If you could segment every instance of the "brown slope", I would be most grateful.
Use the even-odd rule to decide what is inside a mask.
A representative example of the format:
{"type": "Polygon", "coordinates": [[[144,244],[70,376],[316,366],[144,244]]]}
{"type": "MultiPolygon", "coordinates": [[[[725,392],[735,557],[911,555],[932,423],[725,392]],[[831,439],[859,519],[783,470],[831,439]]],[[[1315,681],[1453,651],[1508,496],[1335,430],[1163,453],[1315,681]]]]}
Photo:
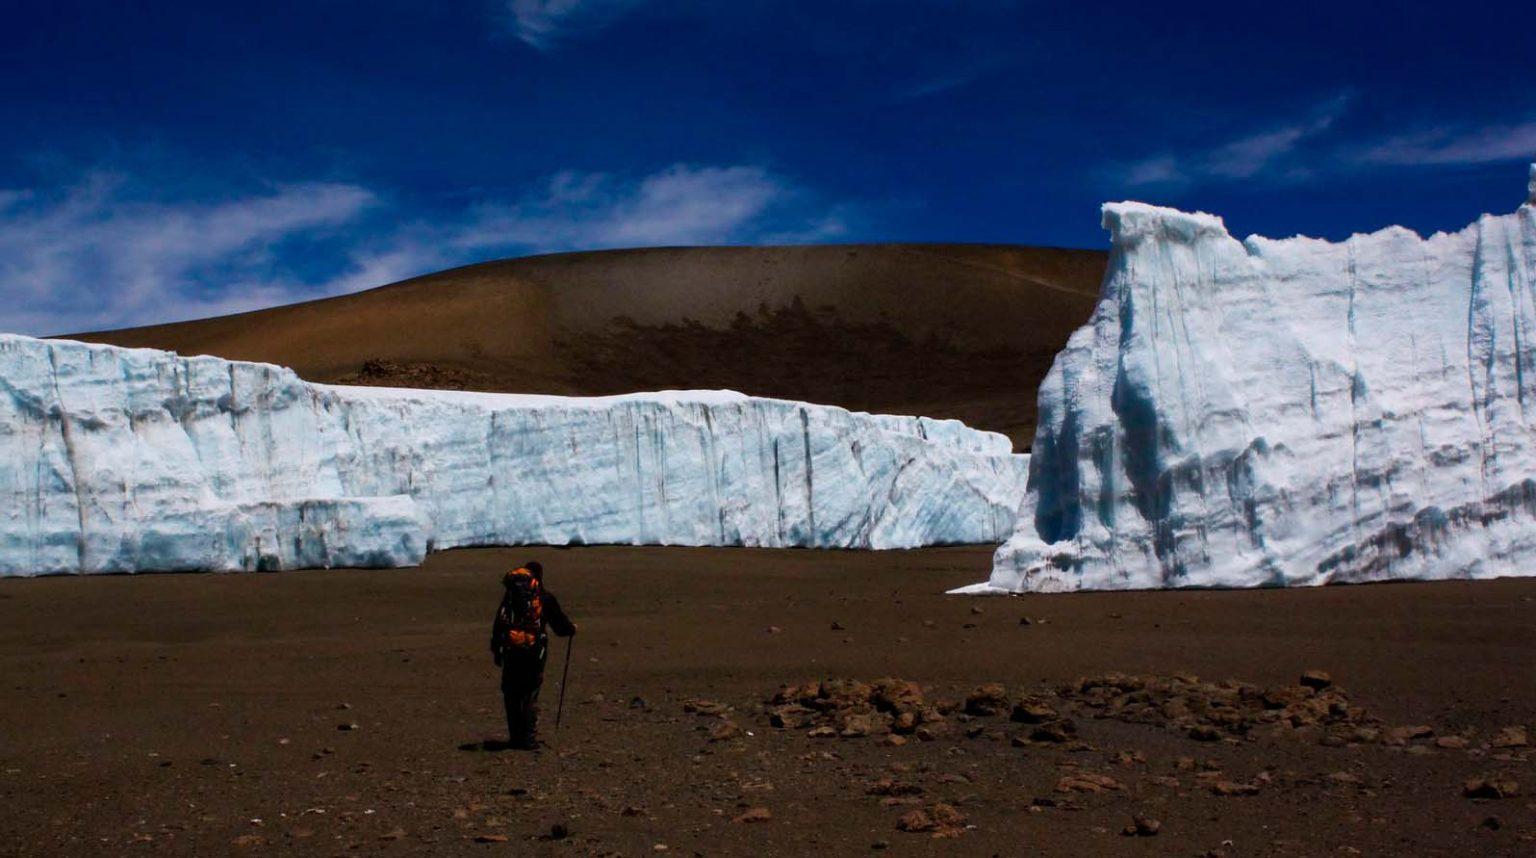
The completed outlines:
{"type": "Polygon", "coordinates": [[[1069,334],[1089,317],[1106,262],[1103,252],[1010,246],[890,245],[663,248],[535,256],[466,266],[347,296],[210,319],[81,335],[80,339],[279,363],[317,381],[591,395],[664,388],[730,388],[757,395],[831,403],[855,409],[960,418],[973,425],[1008,433],[1023,447],[1033,432],[1035,387],[1069,334]]]}

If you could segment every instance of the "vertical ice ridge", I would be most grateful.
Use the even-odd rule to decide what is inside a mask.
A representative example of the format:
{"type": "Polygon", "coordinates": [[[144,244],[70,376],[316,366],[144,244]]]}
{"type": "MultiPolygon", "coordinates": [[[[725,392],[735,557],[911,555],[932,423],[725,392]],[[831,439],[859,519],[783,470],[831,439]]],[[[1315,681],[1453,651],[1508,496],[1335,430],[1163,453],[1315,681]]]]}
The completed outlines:
{"type": "Polygon", "coordinates": [[[1528,418],[1536,354],[1536,173],[1533,167],[1530,201],[1512,215],[1481,217],[1460,232],[1423,237],[1396,227],[1334,243],[1309,238],[1233,240],[1219,218],[1126,202],[1104,207],[1113,246],[1099,306],[1086,327],[1075,333],[1042,384],[1030,484],[1009,541],[997,552],[991,580],[970,592],[1196,586],[1268,586],[1367,580],[1536,574],[1536,430],[1528,418]]]}

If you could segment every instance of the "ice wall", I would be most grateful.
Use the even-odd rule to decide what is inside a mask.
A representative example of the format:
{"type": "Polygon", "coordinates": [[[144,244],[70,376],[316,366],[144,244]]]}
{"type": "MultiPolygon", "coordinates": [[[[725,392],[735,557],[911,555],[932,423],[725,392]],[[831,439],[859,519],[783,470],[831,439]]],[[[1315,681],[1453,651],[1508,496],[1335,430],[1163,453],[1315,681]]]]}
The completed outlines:
{"type": "Polygon", "coordinates": [[[240,570],[417,564],[428,550],[474,545],[593,543],[891,548],[1002,541],[1010,530],[1027,469],[1027,457],[1011,454],[1007,438],[947,421],[874,415],[724,392],[675,392],[590,399],[313,385],[276,366],[0,334],[0,575],[153,570],[240,570]]]}
{"type": "Polygon", "coordinates": [[[1234,240],[1219,218],[1130,203],[1106,205],[1103,218],[1114,245],[1101,299],[1088,325],[1073,335],[1039,390],[1039,421],[1026,496],[1012,538],[998,551],[990,580],[964,593],[1198,586],[1244,587],[1410,578],[1471,578],[1536,574],[1536,174],[1533,166],[1529,202],[1511,216],[1485,216],[1460,232],[1423,237],[1396,227],[1334,243],[1306,238],[1234,240]]]}

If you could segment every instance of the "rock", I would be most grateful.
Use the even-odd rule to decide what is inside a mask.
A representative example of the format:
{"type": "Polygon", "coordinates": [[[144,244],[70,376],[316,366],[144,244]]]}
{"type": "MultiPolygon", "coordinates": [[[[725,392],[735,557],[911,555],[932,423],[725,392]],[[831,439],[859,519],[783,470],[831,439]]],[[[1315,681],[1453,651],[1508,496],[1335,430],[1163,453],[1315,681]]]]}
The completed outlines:
{"type": "Polygon", "coordinates": [[[718,702],[701,699],[690,699],[683,702],[683,712],[697,715],[711,717],[724,717],[728,712],[730,707],[718,702]]]}
{"type": "Polygon", "coordinates": [[[487,844],[496,843],[506,843],[509,839],[508,835],[492,834],[478,834],[472,839],[477,843],[487,844]]]}
{"type": "Polygon", "coordinates": [[[1029,734],[1029,739],[1034,742],[1061,744],[1070,741],[1075,734],[1075,724],[1069,720],[1062,720],[1036,726],[1029,734]]]}
{"type": "Polygon", "coordinates": [[[1138,815],[1133,817],[1131,823],[1122,830],[1122,834],[1126,836],[1135,836],[1148,837],[1157,835],[1161,827],[1161,821],[1145,816],[1138,815]]]}
{"type": "Polygon", "coordinates": [[[771,810],[766,807],[754,807],[747,810],[733,819],[733,822],[745,824],[764,823],[772,820],[773,816],[771,810]]]}
{"type": "Polygon", "coordinates": [[[1057,792],[1073,792],[1100,793],[1108,791],[1118,791],[1124,788],[1122,784],[1110,776],[1087,772],[1080,772],[1064,776],[1058,782],[1055,788],[1057,792]]]}
{"type": "Polygon", "coordinates": [[[355,731],[361,729],[361,725],[356,723],[345,723],[337,725],[337,730],[345,732],[355,731]]]}
{"type": "Polygon", "coordinates": [[[880,744],[887,747],[900,747],[908,744],[908,739],[901,735],[894,733],[883,737],[880,741],[880,744]]]}
{"type": "Polygon", "coordinates": [[[1496,831],[1502,828],[1502,822],[1498,816],[1489,816],[1482,820],[1479,826],[1481,829],[1496,831]]]}
{"type": "Polygon", "coordinates": [[[1517,780],[1507,775],[1491,774],[1467,780],[1464,784],[1463,795],[1469,798],[1494,799],[1501,799],[1519,796],[1519,786],[1517,780]]]}
{"type": "Polygon", "coordinates": [[[1302,673],[1299,680],[1299,685],[1316,690],[1321,690],[1330,687],[1333,683],[1331,675],[1325,671],[1313,669],[1302,673]]]}
{"type": "Polygon", "coordinates": [[[566,824],[557,822],[552,825],[549,832],[549,839],[554,840],[562,840],[566,838],[570,835],[570,829],[566,824]]]}
{"type": "Polygon", "coordinates": [[[1332,783],[1344,785],[1361,785],[1363,782],[1362,778],[1352,773],[1340,771],[1329,774],[1326,778],[1332,783]]]}
{"type": "Polygon", "coordinates": [[[1189,729],[1187,736],[1195,741],[1209,742],[1218,741],[1222,735],[1220,731],[1208,725],[1198,724],[1189,729]]]}
{"type": "Polygon", "coordinates": [[[1015,703],[1010,714],[1010,720],[1021,723],[1030,724],[1039,724],[1055,720],[1060,716],[1055,709],[1038,698],[1025,698],[1015,703]]]}
{"type": "Polygon", "coordinates": [[[866,793],[870,795],[881,796],[904,796],[921,795],[924,791],[920,785],[904,783],[888,777],[884,777],[874,782],[867,788],[866,793]]]}
{"type": "Polygon", "coordinates": [[[1413,740],[1432,737],[1434,733],[1433,728],[1426,725],[1396,726],[1387,730],[1381,736],[1381,743],[1391,746],[1402,746],[1413,740]]]}
{"type": "Polygon", "coordinates": [[[918,725],[918,718],[916,713],[909,711],[900,713],[896,716],[891,725],[891,730],[896,733],[903,734],[909,734],[915,731],[918,725]]]}
{"type": "Polygon", "coordinates": [[[1467,738],[1460,736],[1443,736],[1436,738],[1435,743],[1436,747],[1449,750],[1464,750],[1470,746],[1470,742],[1467,738]]]}
{"type": "Polygon", "coordinates": [[[821,726],[812,729],[805,734],[811,739],[836,738],[839,732],[830,726],[821,726]]]}
{"type": "Polygon", "coordinates": [[[877,839],[871,844],[870,849],[878,851],[888,849],[890,845],[888,841],[881,839],[877,839]]]}
{"type": "Polygon", "coordinates": [[[772,709],[769,714],[769,722],[772,727],[783,729],[797,729],[811,722],[814,716],[813,710],[798,704],[789,704],[772,709]]]}
{"type": "Polygon", "coordinates": [[[1527,747],[1528,743],[1527,728],[1523,725],[1506,726],[1499,731],[1490,739],[1490,747],[1497,749],[1520,748],[1527,747]]]}
{"type": "Polygon", "coordinates": [[[839,734],[843,738],[859,738],[868,736],[875,733],[884,732],[885,726],[884,721],[874,713],[856,713],[845,716],[839,734]]]}
{"type": "Polygon", "coordinates": [[[896,824],[898,830],[909,833],[920,833],[933,831],[937,828],[937,824],[925,810],[918,808],[910,811],[899,817],[896,824]]]}
{"type": "Polygon", "coordinates": [[[839,622],[835,621],[831,623],[830,628],[831,631],[845,631],[846,627],[839,622]]]}
{"type": "Polygon", "coordinates": [[[1009,705],[1005,687],[999,683],[988,683],[978,687],[967,696],[964,707],[965,713],[975,716],[994,716],[1002,713],[1009,705]]]}
{"type": "Polygon", "coordinates": [[[983,609],[978,606],[972,606],[970,609],[970,613],[973,615],[980,615],[984,613],[983,609]]]}
{"type": "Polygon", "coordinates": [[[386,841],[396,841],[402,839],[406,836],[406,831],[402,828],[398,827],[384,834],[380,835],[379,839],[386,841]]]}
{"type": "Polygon", "coordinates": [[[770,625],[765,629],[766,633],[771,634],[778,634],[782,633],[783,629],[775,625],[770,625]]]}
{"type": "Polygon", "coordinates": [[[708,732],[710,742],[717,742],[726,741],[737,738],[743,735],[743,731],[739,726],[729,719],[723,719],[718,723],[712,726],[708,732]]]}
{"type": "Polygon", "coordinates": [[[1256,783],[1244,783],[1223,779],[1217,779],[1210,786],[1210,791],[1214,794],[1220,796],[1251,796],[1260,793],[1260,785],[1256,783]]]}

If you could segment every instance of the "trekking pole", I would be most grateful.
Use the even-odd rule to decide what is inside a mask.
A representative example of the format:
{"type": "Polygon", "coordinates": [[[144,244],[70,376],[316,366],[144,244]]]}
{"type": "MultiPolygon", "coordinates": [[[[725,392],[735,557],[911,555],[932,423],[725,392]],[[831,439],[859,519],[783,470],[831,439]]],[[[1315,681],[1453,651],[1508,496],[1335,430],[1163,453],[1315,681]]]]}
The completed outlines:
{"type": "Polygon", "coordinates": [[[574,644],[574,634],[568,640],[564,667],[562,677],[559,701],[557,707],[557,716],[554,730],[558,733],[563,713],[563,706],[566,694],[572,649],[574,644]]]}

